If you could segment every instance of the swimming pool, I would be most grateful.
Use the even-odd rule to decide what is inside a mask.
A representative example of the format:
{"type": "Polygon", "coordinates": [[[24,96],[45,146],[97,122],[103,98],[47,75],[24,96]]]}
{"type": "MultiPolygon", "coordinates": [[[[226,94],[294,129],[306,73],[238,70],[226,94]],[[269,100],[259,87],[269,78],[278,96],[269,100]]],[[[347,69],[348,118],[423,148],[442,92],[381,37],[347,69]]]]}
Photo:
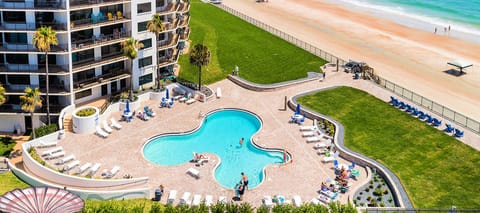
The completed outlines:
{"type": "Polygon", "coordinates": [[[268,150],[260,148],[251,142],[251,136],[260,130],[262,124],[259,118],[253,114],[242,110],[234,109],[224,109],[212,112],[207,115],[198,129],[190,133],[185,134],[165,135],[156,137],[147,142],[143,149],[143,152],[146,159],[156,164],[167,166],[171,166],[189,162],[192,158],[192,152],[203,153],[211,153],[215,154],[219,157],[221,162],[215,170],[215,179],[223,186],[229,188],[234,188],[235,184],[239,182],[241,178],[241,172],[243,172],[249,177],[249,188],[253,188],[259,185],[264,179],[264,169],[267,165],[283,163],[283,152],[278,150],[268,150]],[[243,137],[245,142],[240,146],[239,141],[243,137]]]}

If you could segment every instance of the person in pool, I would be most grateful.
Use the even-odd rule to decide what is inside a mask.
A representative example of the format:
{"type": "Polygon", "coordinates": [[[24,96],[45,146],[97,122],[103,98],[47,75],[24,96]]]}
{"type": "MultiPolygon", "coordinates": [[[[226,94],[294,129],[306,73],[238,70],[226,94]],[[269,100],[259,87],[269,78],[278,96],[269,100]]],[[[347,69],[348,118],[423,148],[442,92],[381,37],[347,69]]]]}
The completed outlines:
{"type": "Polygon", "coordinates": [[[246,174],[242,172],[241,175],[242,175],[242,179],[244,187],[247,188],[248,186],[248,178],[246,174]]]}
{"type": "Polygon", "coordinates": [[[244,141],[244,138],[242,137],[239,142],[240,146],[242,146],[244,141]]]}

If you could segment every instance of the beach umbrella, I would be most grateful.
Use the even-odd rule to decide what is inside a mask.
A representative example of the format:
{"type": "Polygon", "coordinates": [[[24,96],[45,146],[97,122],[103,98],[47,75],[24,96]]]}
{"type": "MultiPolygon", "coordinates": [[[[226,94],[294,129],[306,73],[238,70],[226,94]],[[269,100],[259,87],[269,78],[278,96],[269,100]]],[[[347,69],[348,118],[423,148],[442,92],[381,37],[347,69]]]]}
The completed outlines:
{"type": "Polygon", "coordinates": [[[300,113],[301,109],[300,111],[301,108],[300,104],[297,104],[296,110],[295,114],[300,114],[300,113]]]}
{"type": "Polygon", "coordinates": [[[166,99],[169,99],[169,91],[170,90],[166,89],[166,99]]]}
{"type": "Polygon", "coordinates": [[[126,108],[125,110],[128,114],[130,111],[129,105],[129,101],[128,99],[126,103],[126,108]]]}

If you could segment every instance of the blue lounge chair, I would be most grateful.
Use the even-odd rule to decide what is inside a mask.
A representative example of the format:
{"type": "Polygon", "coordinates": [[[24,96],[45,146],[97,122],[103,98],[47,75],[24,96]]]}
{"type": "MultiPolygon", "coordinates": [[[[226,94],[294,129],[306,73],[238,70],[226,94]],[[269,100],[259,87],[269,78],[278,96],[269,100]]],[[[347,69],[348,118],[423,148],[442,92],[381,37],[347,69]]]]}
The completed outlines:
{"type": "Polygon", "coordinates": [[[338,160],[334,160],[333,162],[335,170],[340,170],[338,160]]]}
{"type": "Polygon", "coordinates": [[[427,119],[424,121],[429,124],[432,123],[434,118],[432,116],[428,115],[427,114],[427,119]]]}
{"type": "Polygon", "coordinates": [[[174,98],[171,98],[169,102],[168,103],[168,108],[171,108],[173,106],[174,102],[174,98]]]}
{"type": "Polygon", "coordinates": [[[390,102],[388,103],[394,104],[392,103],[397,102],[399,101],[392,96],[390,96],[390,102]]]}
{"type": "Polygon", "coordinates": [[[464,131],[460,131],[460,130],[455,128],[455,132],[454,136],[459,138],[463,137],[464,133],[464,131]]]}
{"type": "Polygon", "coordinates": [[[418,109],[414,108],[413,107],[412,115],[414,116],[418,116],[420,112],[418,109]]]}
{"type": "Polygon", "coordinates": [[[407,105],[403,102],[400,102],[399,105],[399,109],[404,109],[406,106],[407,105]]]}
{"type": "Polygon", "coordinates": [[[437,127],[441,125],[442,121],[435,118],[434,117],[432,124],[433,126],[437,127]]]}
{"type": "Polygon", "coordinates": [[[424,113],[421,111],[419,113],[419,117],[417,117],[421,120],[425,119],[426,118],[428,114],[424,113]]]}
{"type": "Polygon", "coordinates": [[[400,101],[397,100],[392,103],[394,105],[392,106],[399,107],[400,101]]]}
{"type": "Polygon", "coordinates": [[[446,124],[446,129],[444,131],[448,133],[452,133],[454,130],[454,129],[450,124],[446,124]]]}
{"type": "Polygon", "coordinates": [[[352,164],[348,166],[348,170],[350,170],[351,171],[355,166],[356,165],[354,161],[352,161],[352,164]]]}

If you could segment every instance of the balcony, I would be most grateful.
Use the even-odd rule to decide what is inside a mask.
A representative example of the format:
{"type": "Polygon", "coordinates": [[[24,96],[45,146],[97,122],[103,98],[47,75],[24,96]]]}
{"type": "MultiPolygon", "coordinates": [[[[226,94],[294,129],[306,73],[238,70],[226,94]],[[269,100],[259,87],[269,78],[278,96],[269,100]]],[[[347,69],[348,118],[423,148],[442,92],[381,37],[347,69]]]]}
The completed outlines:
{"type": "Polygon", "coordinates": [[[170,19],[172,20],[168,20],[170,21],[165,23],[166,29],[166,31],[175,30],[177,27],[179,22],[178,19],[170,19]]]}
{"type": "Polygon", "coordinates": [[[181,2],[178,4],[177,11],[177,12],[184,13],[184,12],[188,12],[190,8],[190,4],[187,2],[181,2]]]}
{"type": "MultiPolygon", "coordinates": [[[[46,74],[45,64],[34,65],[28,64],[0,64],[0,74],[28,74],[26,75],[35,74],[46,74]]],[[[68,74],[68,65],[56,65],[50,64],[48,68],[49,70],[49,75],[63,75],[68,74]]]]}
{"type": "Polygon", "coordinates": [[[168,40],[164,41],[159,41],[158,44],[159,50],[164,49],[172,48],[172,47],[176,46],[179,40],[179,38],[178,34],[172,34],[174,35],[170,36],[168,40]]]}
{"type": "Polygon", "coordinates": [[[190,16],[188,16],[184,15],[180,20],[179,26],[187,26],[190,20],[190,16]]]}
{"type": "Polygon", "coordinates": [[[67,24],[65,23],[51,22],[31,23],[16,23],[4,22],[0,27],[0,31],[34,31],[38,28],[42,27],[43,26],[51,26],[53,30],[58,31],[66,31],[67,29],[67,24]]]}
{"type": "Polygon", "coordinates": [[[129,37],[130,37],[131,33],[130,31],[119,31],[112,34],[111,34],[96,36],[92,36],[92,38],[88,39],[84,39],[80,40],[72,41],[72,47],[73,51],[77,51],[92,48],[94,47],[108,45],[120,42],[124,40],[129,37]]]}
{"type": "Polygon", "coordinates": [[[95,78],[85,79],[80,81],[74,82],[74,92],[79,91],[77,90],[85,89],[101,85],[106,84],[114,80],[126,78],[130,77],[130,74],[128,70],[123,70],[118,69],[120,70],[111,71],[111,73],[106,74],[94,77],[95,78]]]}
{"type": "MultiPolygon", "coordinates": [[[[22,44],[10,43],[4,42],[6,43],[0,43],[0,52],[6,53],[13,52],[40,52],[34,45],[30,44],[22,44]]],[[[51,46],[50,52],[67,52],[68,50],[68,44],[58,44],[60,45],[51,46]]]]}
{"type": "Polygon", "coordinates": [[[70,25],[71,25],[71,29],[72,31],[76,31],[83,30],[95,27],[111,25],[111,24],[115,24],[128,22],[130,21],[129,16],[129,14],[125,15],[125,14],[108,17],[100,13],[100,15],[95,15],[94,14],[92,18],[81,19],[72,21],[70,25]]]}
{"type": "Polygon", "coordinates": [[[132,1],[130,0],[70,0],[70,9],[73,10],[84,9],[101,6],[106,6],[118,4],[130,3],[132,1]]]}
{"type": "Polygon", "coordinates": [[[177,4],[175,3],[171,2],[164,7],[158,7],[156,8],[156,12],[160,14],[160,15],[164,15],[166,14],[175,12],[177,8],[177,4]]]}
{"type": "Polygon", "coordinates": [[[127,57],[123,56],[123,52],[121,51],[117,51],[101,57],[87,59],[79,61],[73,62],[73,72],[77,72],[96,67],[116,62],[123,61],[127,59],[127,57]]]}
{"type": "Polygon", "coordinates": [[[180,34],[180,40],[187,40],[189,36],[190,32],[190,29],[188,28],[183,32],[185,33],[180,34]]]}
{"type": "Polygon", "coordinates": [[[0,1],[0,9],[14,9],[23,10],[27,9],[44,10],[51,10],[66,9],[66,1],[62,0],[46,0],[42,1],[32,0],[24,0],[22,1],[10,1],[8,2],[4,1],[0,1]]]}
{"type": "MultiPolygon", "coordinates": [[[[6,94],[10,94],[23,95],[26,87],[35,88],[40,88],[40,91],[42,95],[46,94],[46,88],[42,86],[41,88],[40,85],[34,85],[26,84],[28,85],[14,84],[6,84],[4,85],[3,85],[6,91],[6,94]]],[[[55,84],[54,82],[50,82],[50,86],[49,93],[50,95],[54,94],[61,95],[65,95],[69,93],[69,89],[67,86],[59,84],[55,84]]]]}
{"type": "MultiPolygon", "coordinates": [[[[28,113],[21,109],[21,105],[19,104],[11,104],[5,103],[7,104],[0,105],[0,113],[28,113]]],[[[66,105],[64,105],[50,104],[50,114],[52,115],[56,115],[60,113],[62,109],[66,107],[66,105]]],[[[35,114],[41,113],[45,113],[47,112],[46,107],[46,103],[44,103],[42,107],[35,110],[35,114]]]]}
{"type": "Polygon", "coordinates": [[[177,49],[173,49],[173,53],[171,54],[167,54],[167,56],[165,56],[159,57],[158,63],[158,67],[163,67],[172,64],[176,63],[178,59],[179,55],[179,51],[177,49]]]}

